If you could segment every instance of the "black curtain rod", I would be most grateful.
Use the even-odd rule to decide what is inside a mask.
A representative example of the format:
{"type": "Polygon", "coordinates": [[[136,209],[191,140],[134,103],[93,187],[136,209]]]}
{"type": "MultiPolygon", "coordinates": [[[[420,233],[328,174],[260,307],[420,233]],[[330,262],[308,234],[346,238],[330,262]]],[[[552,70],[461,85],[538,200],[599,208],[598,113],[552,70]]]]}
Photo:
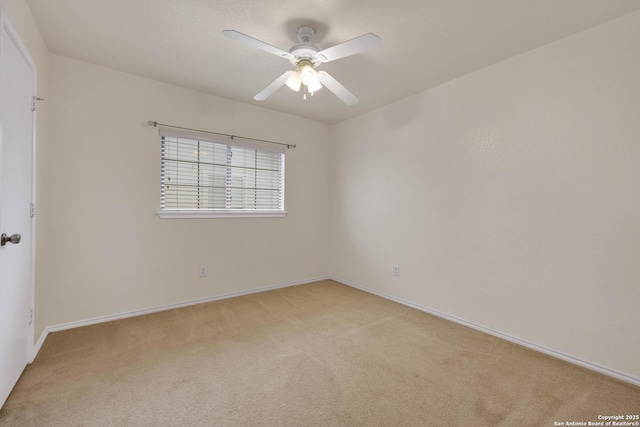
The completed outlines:
{"type": "Polygon", "coordinates": [[[204,133],[221,136],[225,136],[231,138],[232,140],[235,138],[239,138],[244,140],[253,141],[261,143],[280,145],[285,146],[289,149],[290,148],[296,148],[296,144],[289,144],[264,140],[253,138],[234,135],[202,130],[183,127],[165,124],[154,121],[149,121],[147,124],[156,127],[165,127],[184,130],[199,132],[204,133]]]}

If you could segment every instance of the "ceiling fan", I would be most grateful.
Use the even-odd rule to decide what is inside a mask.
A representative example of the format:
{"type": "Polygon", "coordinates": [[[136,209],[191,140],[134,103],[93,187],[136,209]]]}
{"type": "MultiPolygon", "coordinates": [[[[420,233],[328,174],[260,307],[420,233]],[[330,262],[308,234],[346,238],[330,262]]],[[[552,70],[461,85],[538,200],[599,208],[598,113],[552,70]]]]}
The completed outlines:
{"type": "Polygon", "coordinates": [[[227,37],[244,43],[250,46],[289,60],[296,68],[283,74],[256,95],[253,98],[258,101],[265,100],[285,84],[294,91],[299,91],[303,87],[303,98],[307,100],[307,93],[311,96],[324,86],[333,93],[346,104],[350,106],[357,104],[359,100],[338,81],[325,71],[316,71],[316,67],[321,64],[371,50],[381,45],[381,39],[373,33],[368,33],[326,49],[321,50],[313,44],[315,33],[313,28],[303,26],[298,29],[297,34],[300,43],[293,46],[288,52],[234,30],[224,30],[223,34],[227,37]]]}

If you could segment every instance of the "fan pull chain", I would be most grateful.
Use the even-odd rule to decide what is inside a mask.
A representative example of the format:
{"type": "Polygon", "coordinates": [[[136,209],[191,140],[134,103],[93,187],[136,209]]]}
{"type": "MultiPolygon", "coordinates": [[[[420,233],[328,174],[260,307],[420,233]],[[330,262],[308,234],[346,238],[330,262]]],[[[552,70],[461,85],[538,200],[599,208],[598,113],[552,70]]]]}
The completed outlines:
{"type": "Polygon", "coordinates": [[[303,100],[307,101],[307,94],[311,95],[309,96],[314,96],[314,92],[310,92],[307,85],[303,84],[304,89],[303,94],[303,100]]]}

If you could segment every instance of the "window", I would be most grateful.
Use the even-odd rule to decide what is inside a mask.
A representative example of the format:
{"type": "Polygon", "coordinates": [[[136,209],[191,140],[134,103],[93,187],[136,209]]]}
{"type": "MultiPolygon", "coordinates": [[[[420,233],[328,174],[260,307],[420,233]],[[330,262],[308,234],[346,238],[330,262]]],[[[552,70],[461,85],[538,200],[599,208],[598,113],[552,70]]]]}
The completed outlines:
{"type": "Polygon", "coordinates": [[[284,151],[280,148],[193,132],[179,131],[161,128],[160,132],[162,140],[161,157],[161,199],[159,217],[164,218],[179,217],[183,218],[197,217],[274,216],[282,216],[286,214],[284,210],[284,151]]]}

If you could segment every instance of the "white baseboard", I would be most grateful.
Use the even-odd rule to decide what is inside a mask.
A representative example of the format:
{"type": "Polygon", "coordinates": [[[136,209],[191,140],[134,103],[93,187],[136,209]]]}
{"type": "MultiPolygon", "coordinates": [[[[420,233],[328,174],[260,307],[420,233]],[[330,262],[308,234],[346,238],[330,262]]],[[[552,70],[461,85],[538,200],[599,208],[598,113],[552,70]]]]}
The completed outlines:
{"type": "Polygon", "coordinates": [[[50,326],[45,328],[40,337],[34,346],[30,363],[35,359],[49,333],[59,331],[138,316],[225,299],[257,293],[330,279],[343,284],[416,309],[514,343],[603,374],[640,387],[640,378],[549,348],[456,317],[362,286],[338,277],[323,276],[317,278],[309,279],[253,289],[245,291],[231,293],[162,306],[88,319],[50,326]]]}
{"type": "Polygon", "coordinates": [[[308,279],[264,287],[199,299],[173,304],[111,315],[76,321],[45,327],[40,337],[34,346],[30,363],[35,359],[49,333],[85,326],[117,320],[133,317],[195,305],[210,302],[278,289],[310,283],[318,281],[330,279],[329,275],[316,278],[308,279]]]}
{"type": "Polygon", "coordinates": [[[471,328],[534,350],[568,362],[603,374],[640,387],[640,378],[567,354],[547,347],[482,326],[420,305],[371,289],[337,277],[331,277],[331,279],[338,282],[361,290],[404,305],[471,328]]]}
{"type": "Polygon", "coordinates": [[[50,332],[48,327],[45,327],[38,340],[34,345],[29,363],[32,363],[39,352],[45,340],[49,333],[50,332]]]}

